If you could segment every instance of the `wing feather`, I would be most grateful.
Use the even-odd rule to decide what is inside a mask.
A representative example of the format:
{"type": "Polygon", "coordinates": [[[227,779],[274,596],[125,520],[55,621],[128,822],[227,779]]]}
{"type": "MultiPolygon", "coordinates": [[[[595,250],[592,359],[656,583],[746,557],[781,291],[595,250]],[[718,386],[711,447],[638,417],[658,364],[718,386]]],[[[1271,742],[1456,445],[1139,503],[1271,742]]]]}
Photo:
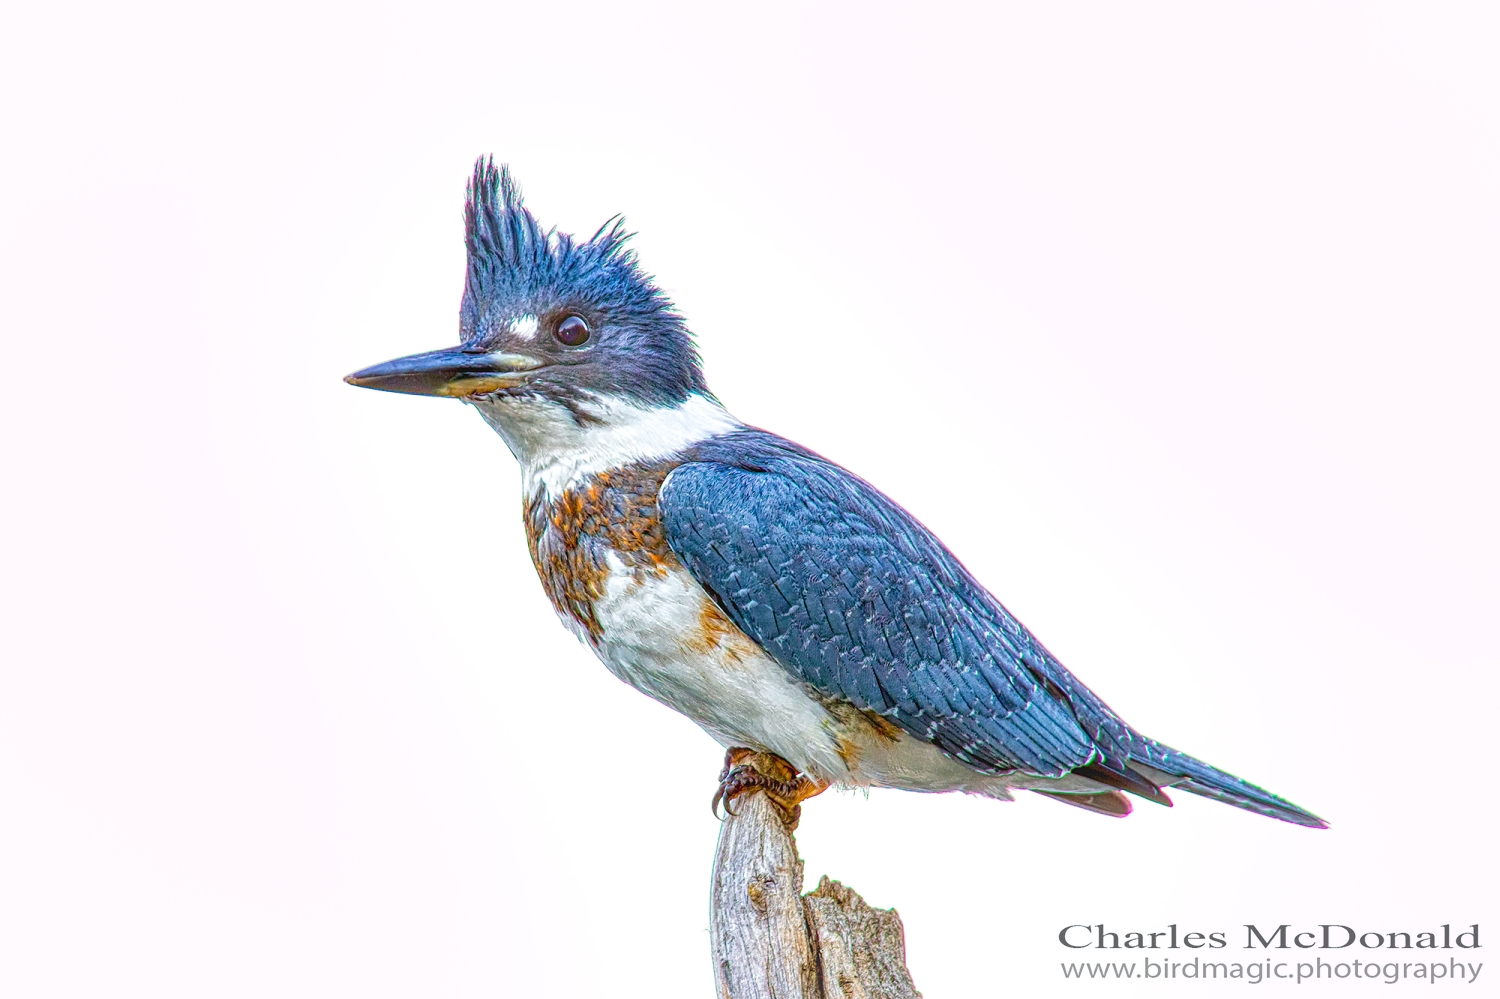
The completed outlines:
{"type": "Polygon", "coordinates": [[[827,696],[879,714],[980,772],[1058,776],[1077,771],[1101,783],[1096,794],[1042,793],[1081,807],[1121,816],[1130,810],[1117,788],[1170,804],[1156,786],[1160,782],[1293,823],[1321,827],[1324,821],[1269,792],[1135,732],[1069,672],[917,521],[872,486],[831,462],[774,435],[748,428],[702,443],[664,482],[657,501],[668,544],[729,617],[790,674],[827,696]]]}
{"type": "Polygon", "coordinates": [[[660,493],[659,505],[668,543],[729,616],[791,674],[821,692],[889,717],[894,723],[983,772],[1025,772],[1056,777],[1111,753],[1088,733],[1056,672],[1067,673],[929,532],[884,495],[838,466],[766,434],[768,440],[739,441],[704,450],[672,472],[660,493]]]}

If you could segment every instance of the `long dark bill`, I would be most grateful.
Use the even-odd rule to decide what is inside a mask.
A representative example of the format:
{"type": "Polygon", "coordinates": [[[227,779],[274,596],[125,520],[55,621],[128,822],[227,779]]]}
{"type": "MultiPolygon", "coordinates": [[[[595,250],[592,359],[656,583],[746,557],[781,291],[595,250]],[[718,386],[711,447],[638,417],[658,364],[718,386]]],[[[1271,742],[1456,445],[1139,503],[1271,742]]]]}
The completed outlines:
{"type": "Polygon", "coordinates": [[[360,387],[411,394],[458,397],[487,393],[519,384],[526,374],[542,366],[543,362],[527,355],[496,352],[488,353],[467,351],[461,348],[449,348],[404,357],[368,367],[344,377],[347,383],[360,387]]]}

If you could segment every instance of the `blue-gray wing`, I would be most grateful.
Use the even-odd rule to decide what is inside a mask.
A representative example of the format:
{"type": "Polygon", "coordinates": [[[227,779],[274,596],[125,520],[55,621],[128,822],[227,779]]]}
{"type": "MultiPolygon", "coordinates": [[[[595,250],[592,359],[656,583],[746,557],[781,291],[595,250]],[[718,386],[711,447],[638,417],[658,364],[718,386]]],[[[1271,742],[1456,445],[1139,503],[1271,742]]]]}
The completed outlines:
{"type": "Polygon", "coordinates": [[[668,544],[729,617],[789,673],[826,695],[884,715],[909,732],[984,773],[1019,771],[1055,777],[1096,760],[1123,768],[1133,733],[1068,674],[930,532],[881,492],[836,465],[768,433],[746,430],[702,445],[667,478],[658,500],[668,544]]]}

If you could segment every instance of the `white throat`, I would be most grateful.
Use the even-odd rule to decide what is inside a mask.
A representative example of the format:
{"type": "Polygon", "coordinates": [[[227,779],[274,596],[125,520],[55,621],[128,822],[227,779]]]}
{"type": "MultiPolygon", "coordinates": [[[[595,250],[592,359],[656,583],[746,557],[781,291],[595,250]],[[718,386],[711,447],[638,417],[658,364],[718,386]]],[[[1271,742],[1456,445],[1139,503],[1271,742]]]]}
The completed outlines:
{"type": "Polygon", "coordinates": [[[600,472],[632,464],[669,458],[697,442],[735,430],[743,425],[714,400],[694,393],[679,405],[649,408],[620,398],[600,397],[582,405],[585,412],[596,420],[580,426],[564,406],[538,397],[480,397],[473,403],[488,424],[501,436],[521,465],[524,495],[528,500],[543,493],[553,497],[600,472]]]}

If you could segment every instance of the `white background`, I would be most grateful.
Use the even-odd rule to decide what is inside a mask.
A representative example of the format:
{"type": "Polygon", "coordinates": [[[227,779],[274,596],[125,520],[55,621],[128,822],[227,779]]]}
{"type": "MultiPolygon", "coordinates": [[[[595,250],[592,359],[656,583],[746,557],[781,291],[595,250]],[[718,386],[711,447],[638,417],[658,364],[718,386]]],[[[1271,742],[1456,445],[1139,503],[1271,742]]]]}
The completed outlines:
{"type": "Polygon", "coordinates": [[[670,7],[255,5],[14,5],[0,34],[4,650],[0,713],[0,993],[9,996],[708,996],[707,873],[718,825],[707,810],[721,751],[692,725],[612,679],[554,620],[523,550],[517,472],[503,446],[465,406],[350,389],[347,370],[456,341],[463,180],[479,153],[511,162],[542,222],[586,234],[618,210],[700,339],[711,383],[732,411],[844,462],[916,512],[1085,681],[1136,726],[1329,817],[1327,833],[1291,827],[1192,797],[1115,822],[1047,802],[832,792],[808,804],[799,837],[810,883],[826,871],[904,916],[914,978],[929,998],[1061,994],[1062,925],[1241,931],[1245,922],[1410,930],[1480,922],[1493,951],[1496,888],[1497,448],[1497,14],[1485,4],[1034,5],[906,10],[863,5],[670,7]]]}

